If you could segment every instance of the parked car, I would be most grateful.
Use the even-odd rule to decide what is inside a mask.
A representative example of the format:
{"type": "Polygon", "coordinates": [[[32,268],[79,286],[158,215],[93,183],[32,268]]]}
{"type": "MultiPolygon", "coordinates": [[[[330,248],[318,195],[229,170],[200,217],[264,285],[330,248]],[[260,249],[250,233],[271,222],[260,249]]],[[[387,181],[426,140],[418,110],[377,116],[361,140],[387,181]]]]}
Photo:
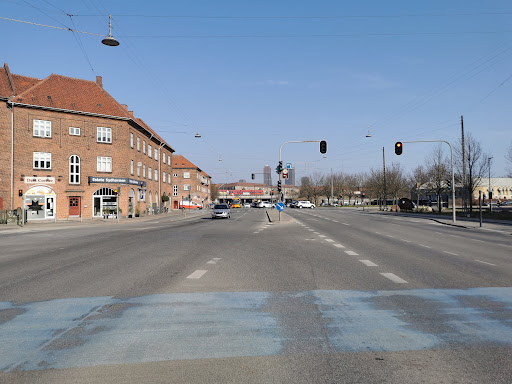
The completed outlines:
{"type": "Polygon", "coordinates": [[[299,208],[309,208],[314,209],[316,207],[315,204],[314,204],[309,201],[299,201],[296,203],[296,207],[299,208]]]}
{"type": "Polygon", "coordinates": [[[216,204],[213,209],[212,212],[212,219],[217,218],[230,218],[230,209],[228,205],[229,204],[216,204]]]}

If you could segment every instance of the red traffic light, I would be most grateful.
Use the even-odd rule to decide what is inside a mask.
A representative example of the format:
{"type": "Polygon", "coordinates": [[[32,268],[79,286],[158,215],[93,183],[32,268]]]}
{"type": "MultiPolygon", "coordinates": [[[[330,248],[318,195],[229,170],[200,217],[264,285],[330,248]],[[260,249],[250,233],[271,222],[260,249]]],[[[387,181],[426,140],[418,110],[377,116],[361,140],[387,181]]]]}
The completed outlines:
{"type": "Polygon", "coordinates": [[[23,192],[22,189],[20,189],[19,188],[18,193],[21,198],[23,196],[23,192]]]}
{"type": "Polygon", "coordinates": [[[395,154],[397,155],[401,155],[403,150],[403,147],[402,142],[396,142],[395,145],[395,154]]]}
{"type": "Polygon", "coordinates": [[[320,152],[321,154],[325,154],[327,151],[327,142],[325,140],[321,140],[323,141],[320,141],[320,152]]]}

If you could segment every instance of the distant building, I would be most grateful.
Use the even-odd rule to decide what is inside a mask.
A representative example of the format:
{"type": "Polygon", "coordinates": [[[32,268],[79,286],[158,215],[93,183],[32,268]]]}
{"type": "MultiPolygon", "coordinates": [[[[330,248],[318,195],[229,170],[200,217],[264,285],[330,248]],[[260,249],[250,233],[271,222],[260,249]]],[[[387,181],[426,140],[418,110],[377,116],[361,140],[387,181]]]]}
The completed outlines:
{"type": "Polygon", "coordinates": [[[285,179],[285,185],[295,185],[295,168],[290,168],[292,169],[288,169],[288,179],[285,179]]]}
{"type": "Polygon", "coordinates": [[[263,170],[263,184],[270,185],[271,187],[272,183],[272,178],[271,173],[272,171],[270,166],[268,165],[266,165],[263,170]]]}

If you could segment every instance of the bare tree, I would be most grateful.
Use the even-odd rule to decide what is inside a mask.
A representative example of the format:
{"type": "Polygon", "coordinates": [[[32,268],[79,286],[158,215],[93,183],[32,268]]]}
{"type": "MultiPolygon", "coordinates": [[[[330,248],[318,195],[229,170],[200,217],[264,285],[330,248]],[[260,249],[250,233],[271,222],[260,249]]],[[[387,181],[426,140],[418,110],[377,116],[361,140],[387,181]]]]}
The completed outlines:
{"type": "Polygon", "coordinates": [[[376,169],[376,170],[372,168],[366,180],[365,189],[370,196],[377,198],[381,202],[384,198],[384,186],[383,169],[376,169]]]}
{"type": "MultiPolygon", "coordinates": [[[[473,194],[477,187],[480,186],[485,175],[488,170],[488,156],[484,153],[480,144],[471,134],[467,134],[465,140],[465,152],[466,174],[465,184],[463,187],[469,197],[470,212],[472,212],[473,202],[473,194]]],[[[456,149],[457,163],[457,179],[462,182],[462,142],[456,149]]]]}
{"type": "Polygon", "coordinates": [[[427,173],[429,177],[430,185],[432,189],[436,194],[438,207],[438,212],[441,212],[442,208],[442,204],[441,197],[442,193],[447,189],[448,185],[447,181],[449,178],[449,170],[448,161],[444,154],[442,147],[442,144],[438,144],[434,149],[432,153],[427,157],[426,162],[428,169],[427,173]]]}
{"type": "Polygon", "coordinates": [[[505,155],[505,159],[507,160],[507,166],[506,170],[508,174],[508,177],[512,177],[512,140],[509,146],[505,155]]]}
{"type": "Polygon", "coordinates": [[[422,165],[418,165],[412,172],[410,176],[410,183],[412,187],[416,192],[417,200],[417,206],[419,206],[420,192],[421,187],[425,185],[428,181],[428,177],[427,173],[425,169],[422,165]]]}
{"type": "Polygon", "coordinates": [[[392,163],[390,167],[386,171],[386,186],[387,192],[391,194],[391,195],[395,201],[399,199],[400,195],[409,194],[407,180],[401,167],[399,163],[392,163]]]}
{"type": "Polygon", "coordinates": [[[349,201],[347,202],[351,205],[351,199],[355,196],[354,192],[356,191],[357,187],[357,179],[355,175],[346,175],[345,178],[343,194],[344,197],[347,196],[349,201]]]}
{"type": "Polygon", "coordinates": [[[319,196],[323,195],[323,186],[325,185],[325,181],[326,177],[322,174],[318,172],[314,172],[310,177],[311,185],[312,186],[311,191],[311,195],[312,199],[311,199],[314,203],[314,204],[318,205],[317,201],[319,196]]]}

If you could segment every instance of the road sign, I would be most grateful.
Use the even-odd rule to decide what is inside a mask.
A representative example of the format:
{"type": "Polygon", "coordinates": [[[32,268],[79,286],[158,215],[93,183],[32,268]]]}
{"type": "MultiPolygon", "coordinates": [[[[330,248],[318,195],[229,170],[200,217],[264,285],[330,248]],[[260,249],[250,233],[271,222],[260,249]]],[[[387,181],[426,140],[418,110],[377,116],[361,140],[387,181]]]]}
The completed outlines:
{"type": "Polygon", "coordinates": [[[288,174],[289,173],[288,169],[285,169],[281,172],[284,174],[288,174]]]}
{"type": "Polygon", "coordinates": [[[285,204],[281,202],[280,202],[276,204],[276,209],[280,212],[284,210],[285,208],[285,204]]]}
{"type": "Polygon", "coordinates": [[[293,164],[291,163],[286,163],[286,168],[288,169],[292,169],[293,168],[293,164]]]}
{"type": "Polygon", "coordinates": [[[289,178],[289,174],[287,173],[283,173],[282,176],[283,179],[288,179],[289,178]]]}

